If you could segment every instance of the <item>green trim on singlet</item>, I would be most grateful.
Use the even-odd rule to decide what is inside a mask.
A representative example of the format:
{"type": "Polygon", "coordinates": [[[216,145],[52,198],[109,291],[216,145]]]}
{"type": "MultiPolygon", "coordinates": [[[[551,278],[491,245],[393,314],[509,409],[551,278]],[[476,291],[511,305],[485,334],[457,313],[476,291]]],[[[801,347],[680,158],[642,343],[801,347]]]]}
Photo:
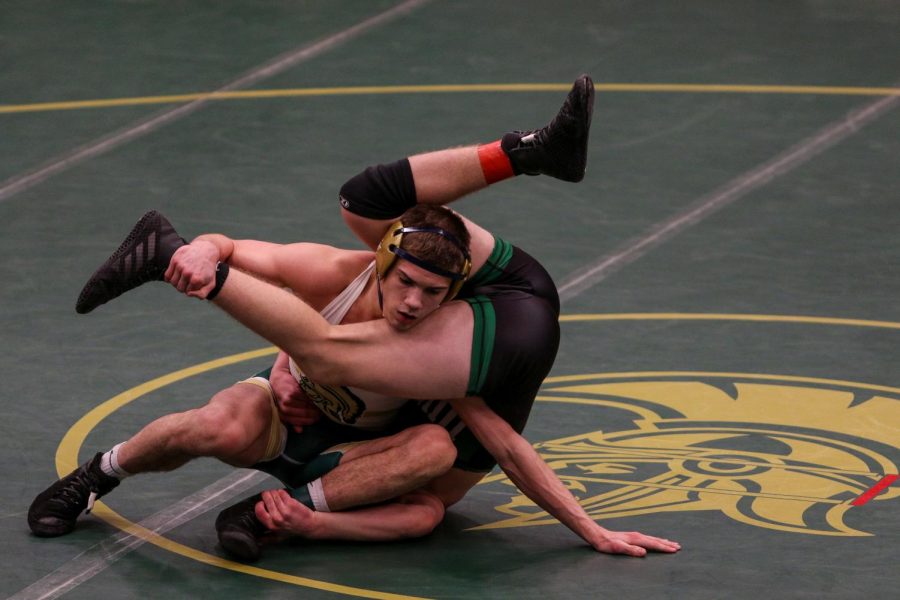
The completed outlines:
{"type": "Polygon", "coordinates": [[[492,303],[488,297],[482,295],[464,299],[473,309],[474,322],[473,337],[471,354],[470,373],[466,395],[471,396],[479,395],[486,380],[492,356],[496,330],[496,317],[492,303]]]}
{"type": "Polygon", "coordinates": [[[484,265],[468,280],[467,284],[475,286],[480,286],[489,284],[497,280],[502,274],[511,259],[513,252],[513,246],[508,242],[496,236],[493,250],[484,265]]]}

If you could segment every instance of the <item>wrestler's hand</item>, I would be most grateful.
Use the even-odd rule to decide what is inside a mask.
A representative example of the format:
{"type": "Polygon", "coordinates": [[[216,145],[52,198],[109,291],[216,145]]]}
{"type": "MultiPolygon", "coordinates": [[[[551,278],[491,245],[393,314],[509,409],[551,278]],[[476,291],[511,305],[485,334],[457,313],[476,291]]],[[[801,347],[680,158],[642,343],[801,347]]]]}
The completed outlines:
{"type": "Polygon", "coordinates": [[[196,240],[191,243],[183,246],[176,250],[163,278],[181,292],[189,296],[205,299],[207,295],[215,286],[215,280],[216,266],[219,260],[219,250],[213,243],[203,240],[196,240]]]}
{"type": "Polygon", "coordinates": [[[303,426],[310,425],[316,422],[322,417],[322,413],[303,391],[295,377],[290,373],[286,357],[279,356],[274,365],[270,374],[269,380],[272,387],[276,405],[282,422],[291,427],[298,433],[302,431],[303,426]]]}
{"type": "Polygon", "coordinates": [[[294,535],[310,537],[315,528],[316,517],[317,513],[295,499],[285,489],[262,491],[262,500],[256,504],[255,511],[257,517],[262,524],[277,536],[294,535]]]}
{"type": "Polygon", "coordinates": [[[604,530],[604,534],[599,540],[591,543],[596,551],[612,554],[623,554],[642,558],[649,551],[672,553],[679,551],[681,547],[678,543],[666,539],[645,535],[638,532],[619,532],[604,530]]]}

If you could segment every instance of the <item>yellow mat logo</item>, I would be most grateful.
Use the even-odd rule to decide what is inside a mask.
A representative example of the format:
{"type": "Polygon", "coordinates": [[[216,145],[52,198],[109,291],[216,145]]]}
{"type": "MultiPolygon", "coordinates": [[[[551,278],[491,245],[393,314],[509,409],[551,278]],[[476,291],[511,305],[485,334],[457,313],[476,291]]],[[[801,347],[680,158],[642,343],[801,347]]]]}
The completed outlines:
{"type": "MultiPolygon", "coordinates": [[[[538,450],[594,519],[603,519],[663,512],[718,511],[742,523],[776,530],[817,535],[849,536],[872,535],[845,523],[846,512],[870,501],[884,502],[900,497],[900,487],[888,485],[896,477],[900,455],[900,389],[808,378],[712,373],[632,373],[612,375],[591,375],[551,378],[546,382],[539,400],[587,405],[589,432],[536,444],[538,450]]],[[[508,503],[496,509],[510,517],[478,529],[550,524],[557,522],[522,495],[514,495],[508,503]]],[[[510,482],[500,474],[489,481],[510,482]]]]}

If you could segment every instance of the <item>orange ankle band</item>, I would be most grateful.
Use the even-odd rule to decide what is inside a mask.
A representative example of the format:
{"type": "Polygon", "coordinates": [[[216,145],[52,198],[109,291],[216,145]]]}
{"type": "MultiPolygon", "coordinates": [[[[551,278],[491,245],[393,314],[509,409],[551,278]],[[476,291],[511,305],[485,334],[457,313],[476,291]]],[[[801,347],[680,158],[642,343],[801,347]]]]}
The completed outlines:
{"type": "Polygon", "coordinates": [[[478,155],[483,173],[486,181],[488,185],[514,176],[515,174],[509,159],[501,147],[501,143],[499,140],[495,142],[478,146],[478,155]]]}

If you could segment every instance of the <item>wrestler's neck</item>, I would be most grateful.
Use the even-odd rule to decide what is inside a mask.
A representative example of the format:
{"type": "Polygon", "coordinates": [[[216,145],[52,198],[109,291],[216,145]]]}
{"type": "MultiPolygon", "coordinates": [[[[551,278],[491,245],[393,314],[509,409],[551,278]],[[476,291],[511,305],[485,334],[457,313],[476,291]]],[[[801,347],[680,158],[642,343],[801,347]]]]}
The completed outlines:
{"type": "Polygon", "coordinates": [[[362,292],[351,306],[342,321],[343,324],[363,322],[382,318],[382,313],[381,304],[378,297],[378,287],[376,283],[374,271],[366,283],[362,292]]]}

